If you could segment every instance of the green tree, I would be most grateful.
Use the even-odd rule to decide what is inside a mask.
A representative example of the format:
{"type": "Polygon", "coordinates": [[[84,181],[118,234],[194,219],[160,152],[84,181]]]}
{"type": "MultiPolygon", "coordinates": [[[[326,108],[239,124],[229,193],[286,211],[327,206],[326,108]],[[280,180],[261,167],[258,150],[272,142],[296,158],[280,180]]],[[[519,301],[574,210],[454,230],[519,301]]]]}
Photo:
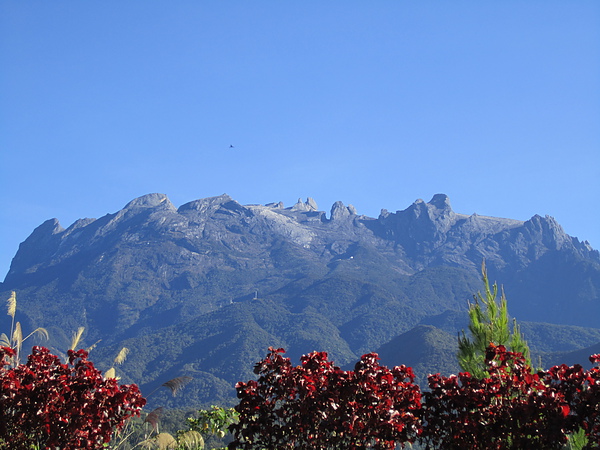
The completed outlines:
{"type": "Polygon", "coordinates": [[[469,314],[470,322],[469,326],[470,336],[465,335],[464,329],[458,340],[459,348],[457,357],[459,364],[463,371],[470,372],[473,376],[481,378],[487,375],[487,369],[485,363],[486,350],[491,343],[504,346],[511,351],[520,353],[526,358],[527,364],[531,367],[530,351],[527,343],[524,339],[515,320],[512,321],[512,332],[508,314],[507,301],[502,288],[499,301],[498,298],[498,287],[495,282],[490,288],[485,262],[483,260],[481,269],[484,286],[484,294],[478,292],[474,297],[474,303],[469,305],[469,314]]]}
{"type": "MultiPolygon", "coordinates": [[[[500,298],[498,302],[498,287],[495,282],[490,288],[485,262],[483,260],[481,269],[484,288],[484,295],[479,292],[474,296],[475,303],[469,305],[469,316],[470,320],[469,329],[471,337],[467,337],[464,331],[458,338],[459,349],[458,354],[458,361],[461,369],[480,379],[488,376],[488,369],[485,362],[486,350],[491,343],[504,346],[516,353],[521,353],[524,357],[528,366],[531,367],[530,350],[528,345],[520,331],[515,318],[512,322],[512,332],[510,328],[507,301],[503,289],[500,289],[500,298]]],[[[569,450],[579,450],[587,444],[587,439],[584,432],[580,429],[577,433],[568,434],[568,444],[563,447],[569,450]]]]}
{"type": "MultiPolygon", "coordinates": [[[[207,445],[213,441],[218,445],[222,445],[222,439],[227,435],[230,424],[237,423],[239,419],[239,415],[234,408],[225,408],[212,405],[210,409],[200,409],[197,414],[197,418],[187,418],[189,431],[196,431],[201,433],[207,445]]],[[[225,450],[227,447],[220,447],[213,450],[225,450]]],[[[180,431],[178,434],[186,432],[180,431]]]]}

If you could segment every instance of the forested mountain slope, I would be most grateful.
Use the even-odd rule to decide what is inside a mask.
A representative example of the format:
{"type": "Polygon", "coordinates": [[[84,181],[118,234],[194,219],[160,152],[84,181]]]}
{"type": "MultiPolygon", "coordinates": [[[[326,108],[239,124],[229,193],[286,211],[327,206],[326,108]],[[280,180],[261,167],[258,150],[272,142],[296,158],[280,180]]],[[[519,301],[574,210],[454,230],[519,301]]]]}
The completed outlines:
{"type": "MultiPolygon", "coordinates": [[[[86,326],[85,340],[88,345],[101,340],[91,357],[105,366],[123,344],[133,350],[121,370],[124,380],[140,383],[145,392],[177,375],[190,375],[194,379],[181,401],[193,404],[230,400],[235,381],[250,378],[253,364],[264,355],[268,346],[284,346],[294,360],[312,350],[326,350],[339,365],[351,364],[363,353],[380,349],[388,364],[402,364],[393,357],[409,357],[398,348],[408,339],[415,360],[427,371],[435,367],[419,359],[418,342],[423,341],[422,353],[447,358],[451,353],[445,333],[454,340],[472,294],[481,288],[479,268],[485,257],[490,279],[503,284],[509,301],[509,311],[521,322],[537,322],[527,329],[539,351],[574,351],[600,342],[600,255],[586,243],[567,235],[553,218],[536,216],[526,221],[454,213],[447,196],[438,193],[427,203],[419,199],[405,210],[392,213],[383,210],[378,218],[369,218],[337,201],[326,215],[311,198],[286,209],[280,202],[268,205],[241,205],[227,195],[197,200],[176,208],[164,194],[151,194],[135,199],[118,212],[100,218],[79,220],[65,229],[55,219],[44,222],[21,244],[0,291],[7,297],[12,289],[17,292],[20,318],[26,328],[42,326],[50,330],[53,347],[66,349],[70,335],[80,326],[86,326]]],[[[439,370],[450,367],[451,361],[440,361],[439,370]]]]}

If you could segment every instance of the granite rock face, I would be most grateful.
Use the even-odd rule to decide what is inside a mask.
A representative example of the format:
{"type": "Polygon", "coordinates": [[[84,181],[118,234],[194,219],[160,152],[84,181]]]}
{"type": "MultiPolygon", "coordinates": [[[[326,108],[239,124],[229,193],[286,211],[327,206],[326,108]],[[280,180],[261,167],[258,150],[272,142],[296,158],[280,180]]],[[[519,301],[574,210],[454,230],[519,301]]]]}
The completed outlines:
{"type": "Polygon", "coordinates": [[[526,221],[454,213],[447,195],[437,194],[428,202],[419,199],[404,210],[393,213],[383,210],[377,219],[358,214],[353,206],[335,202],[328,216],[311,197],[286,208],[281,201],[264,205],[242,205],[226,194],[195,200],[176,208],[164,194],[150,194],[130,201],[121,211],[96,219],[80,219],[65,229],[55,218],[42,223],[20,246],[0,291],[16,290],[24,324],[51,328],[60,347],[80,325],[86,327],[86,339],[92,343],[100,338],[108,353],[113,344],[128,342],[152,361],[131,360],[130,377],[140,377],[147,383],[176,370],[200,373],[207,393],[247,373],[270,345],[286,346],[294,357],[311,350],[326,350],[342,365],[404,334],[424,320],[447,311],[464,312],[470,296],[480,288],[480,266],[485,258],[491,280],[504,284],[511,314],[522,320],[586,327],[600,327],[600,254],[586,243],[568,235],[552,217],[535,216],[526,221]],[[170,341],[175,335],[182,343],[167,363],[153,362],[150,342],[170,341]],[[218,374],[229,369],[227,378],[218,374]],[[236,372],[242,366],[249,370],[236,372]]]}

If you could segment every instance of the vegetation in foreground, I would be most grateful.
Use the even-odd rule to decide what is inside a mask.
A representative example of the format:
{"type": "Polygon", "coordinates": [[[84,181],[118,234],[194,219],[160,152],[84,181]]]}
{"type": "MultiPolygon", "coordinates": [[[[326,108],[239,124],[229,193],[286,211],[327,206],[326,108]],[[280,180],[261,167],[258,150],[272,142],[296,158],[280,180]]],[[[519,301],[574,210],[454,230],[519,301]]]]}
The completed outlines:
{"type": "Polygon", "coordinates": [[[600,449],[600,355],[591,355],[590,360],[597,365],[588,371],[579,366],[558,365],[546,370],[534,370],[529,360],[529,350],[515,322],[510,332],[505,295],[497,302],[497,287],[490,288],[483,265],[484,295],[479,294],[470,309],[470,338],[463,334],[459,339],[459,361],[464,372],[446,377],[438,374],[428,376],[429,391],[421,392],[410,367],[401,366],[390,369],[380,365],[376,353],[365,354],[352,371],[344,371],[329,361],[326,352],[315,352],[302,356],[300,366],[293,366],[283,349],[270,348],[268,356],[255,365],[257,379],[236,384],[239,403],[233,410],[216,407],[199,412],[199,417],[188,419],[188,428],[173,435],[159,431],[160,408],[136,419],[145,403],[136,385],[119,386],[113,374],[103,376],[87,359],[87,351],[69,350],[66,364],[43,347],[35,347],[24,365],[18,360],[23,340],[20,326],[14,326],[16,297],[9,298],[9,313],[13,320],[10,336],[3,335],[0,350],[0,448],[23,449],[77,449],[124,448],[127,436],[139,439],[131,448],[206,449],[209,436],[224,437],[226,430],[232,433],[229,449],[393,449],[414,444],[433,449],[560,449],[565,448],[600,449]],[[134,431],[123,430],[126,424],[134,431]]]}

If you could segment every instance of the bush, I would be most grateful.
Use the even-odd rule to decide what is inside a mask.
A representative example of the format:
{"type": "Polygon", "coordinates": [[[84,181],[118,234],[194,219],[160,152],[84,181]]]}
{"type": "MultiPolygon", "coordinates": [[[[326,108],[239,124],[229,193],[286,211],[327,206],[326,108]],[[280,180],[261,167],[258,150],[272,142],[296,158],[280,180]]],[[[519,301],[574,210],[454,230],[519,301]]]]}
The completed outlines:
{"type": "Polygon", "coordinates": [[[569,419],[571,408],[560,386],[548,382],[544,372],[534,375],[522,354],[509,352],[502,346],[490,345],[485,358],[488,376],[484,378],[473,377],[467,372],[445,377],[438,374],[428,376],[430,391],[424,394],[423,417],[427,425],[424,434],[425,440],[435,448],[454,449],[523,449],[527,448],[546,449],[561,449],[567,442],[567,433],[575,423],[569,419]]]}
{"type": "Polygon", "coordinates": [[[394,449],[397,443],[413,442],[421,431],[418,415],[421,395],[419,387],[413,383],[414,377],[411,369],[403,366],[390,369],[379,365],[377,355],[373,353],[363,355],[353,371],[342,371],[327,359],[327,354],[323,352],[314,352],[301,358],[301,365],[294,367],[288,358],[283,357],[284,350],[270,348],[270,354],[256,365],[254,372],[259,375],[258,379],[235,385],[241,402],[235,408],[239,416],[239,422],[229,426],[235,438],[228,448],[235,449],[276,448],[327,449],[394,449]]]}
{"type": "Polygon", "coordinates": [[[115,378],[104,378],[88,359],[86,350],[68,351],[68,364],[64,364],[46,348],[34,347],[26,363],[11,368],[8,361],[15,356],[15,350],[9,347],[0,347],[0,446],[8,445],[15,450],[36,448],[70,450],[103,448],[104,444],[109,441],[114,430],[121,428],[129,417],[139,414],[145,402],[136,384],[119,386],[115,378]]]}
{"type": "MultiPolygon", "coordinates": [[[[414,383],[412,369],[403,366],[390,369],[379,365],[375,353],[363,355],[353,371],[342,371],[327,359],[326,352],[314,352],[301,358],[301,366],[293,366],[288,358],[283,357],[284,350],[270,348],[269,355],[254,366],[258,379],[236,385],[240,402],[235,408],[240,420],[229,427],[235,437],[229,449],[394,449],[398,445],[417,442],[429,449],[538,449],[543,450],[560,449],[579,441],[578,448],[600,449],[600,366],[587,371],[580,366],[556,366],[547,371],[534,372],[522,353],[507,351],[504,346],[490,344],[485,353],[485,377],[476,377],[467,372],[447,377],[438,374],[429,376],[429,391],[422,394],[414,383]]],[[[591,362],[600,363],[600,355],[592,355],[591,362]]]]}

